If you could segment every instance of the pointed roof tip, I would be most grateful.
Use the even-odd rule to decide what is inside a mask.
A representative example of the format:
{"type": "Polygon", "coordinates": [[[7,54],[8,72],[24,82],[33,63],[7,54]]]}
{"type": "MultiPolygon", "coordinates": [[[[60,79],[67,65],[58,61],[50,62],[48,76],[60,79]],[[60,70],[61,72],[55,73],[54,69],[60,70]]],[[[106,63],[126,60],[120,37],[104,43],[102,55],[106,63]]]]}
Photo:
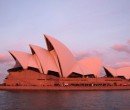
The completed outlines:
{"type": "Polygon", "coordinates": [[[12,55],[13,51],[11,50],[7,51],[10,52],[8,53],[12,55]]]}
{"type": "Polygon", "coordinates": [[[43,37],[47,36],[45,35],[47,34],[43,34],[43,37]]]}
{"type": "Polygon", "coordinates": [[[34,44],[29,44],[30,49],[31,48],[36,47],[41,47],[34,44]]]}
{"type": "Polygon", "coordinates": [[[43,33],[43,37],[45,38],[45,41],[49,36],[50,35],[44,34],[43,33]]]}
{"type": "Polygon", "coordinates": [[[11,50],[7,51],[10,53],[11,53],[11,50]]]}
{"type": "Polygon", "coordinates": [[[45,36],[50,36],[47,34],[42,34],[45,36]]]}
{"type": "Polygon", "coordinates": [[[30,48],[36,48],[34,47],[45,49],[43,47],[33,44],[29,44],[30,48]]]}
{"type": "Polygon", "coordinates": [[[9,50],[8,52],[12,54],[12,53],[17,52],[21,52],[19,51],[9,50]]]}
{"type": "Polygon", "coordinates": [[[37,45],[32,44],[29,44],[29,47],[31,48],[37,45]]]}
{"type": "Polygon", "coordinates": [[[29,44],[29,46],[33,45],[34,44],[29,44]]]}
{"type": "Polygon", "coordinates": [[[46,37],[50,35],[44,34],[42,35],[45,37],[46,37]]]}
{"type": "Polygon", "coordinates": [[[106,68],[106,66],[101,66],[104,68],[106,68]]]}
{"type": "Polygon", "coordinates": [[[103,66],[104,68],[109,69],[116,69],[110,66],[103,66]]]}
{"type": "Polygon", "coordinates": [[[9,51],[8,51],[11,55],[15,54],[13,53],[17,51],[11,50],[9,51]]]}
{"type": "Polygon", "coordinates": [[[29,46],[33,45],[34,44],[29,44],[29,46]]]}
{"type": "Polygon", "coordinates": [[[47,34],[43,34],[44,37],[47,38],[52,38],[55,39],[53,37],[47,34]]]}
{"type": "Polygon", "coordinates": [[[109,66],[103,66],[103,68],[108,70],[109,69],[114,69],[109,66]]]}

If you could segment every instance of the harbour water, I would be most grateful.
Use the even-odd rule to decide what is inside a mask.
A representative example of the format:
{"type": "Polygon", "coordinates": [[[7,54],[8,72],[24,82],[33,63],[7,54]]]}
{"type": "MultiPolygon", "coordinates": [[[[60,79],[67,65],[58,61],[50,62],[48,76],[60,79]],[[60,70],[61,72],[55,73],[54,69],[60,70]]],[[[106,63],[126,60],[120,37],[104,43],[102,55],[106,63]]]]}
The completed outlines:
{"type": "Polygon", "coordinates": [[[124,91],[0,91],[0,110],[130,110],[130,90],[126,91],[122,90],[124,91]]]}

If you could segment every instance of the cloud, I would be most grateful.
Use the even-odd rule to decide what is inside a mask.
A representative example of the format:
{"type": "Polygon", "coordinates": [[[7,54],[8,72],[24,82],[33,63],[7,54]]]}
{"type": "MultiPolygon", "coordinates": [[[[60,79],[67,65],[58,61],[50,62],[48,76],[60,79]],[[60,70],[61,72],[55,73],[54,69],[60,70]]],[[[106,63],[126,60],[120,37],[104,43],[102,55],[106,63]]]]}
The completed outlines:
{"type": "Polygon", "coordinates": [[[87,50],[87,51],[75,53],[74,54],[77,59],[81,59],[87,57],[101,57],[106,53],[104,51],[94,50],[87,50]]]}
{"type": "Polygon", "coordinates": [[[7,75],[7,70],[13,67],[15,63],[12,57],[7,54],[1,53],[0,54],[0,83],[2,83],[4,79],[7,75]]]}
{"type": "MultiPolygon", "coordinates": [[[[130,47],[129,43],[130,45],[130,40],[128,40],[126,44],[116,44],[110,47],[111,48],[107,48],[104,50],[96,50],[98,49],[89,50],[85,51],[81,50],[77,53],[74,54],[77,59],[79,60],[85,57],[97,57],[102,59],[102,66],[110,66],[116,68],[127,67],[129,66],[130,68],[130,47]],[[128,54],[122,54],[122,52],[126,53],[128,54]],[[116,51],[118,52],[113,52],[113,50],[116,51]],[[118,54],[116,53],[119,52],[118,54]]],[[[103,71],[102,73],[104,73],[103,71]]]]}
{"type": "Polygon", "coordinates": [[[0,63],[2,63],[11,62],[12,60],[11,56],[10,56],[6,54],[0,53],[0,63]]]}
{"type": "Polygon", "coordinates": [[[130,38],[128,41],[128,44],[130,44],[130,38]]]}
{"type": "Polygon", "coordinates": [[[74,56],[77,58],[75,59],[80,59],[86,57],[90,57],[90,53],[88,52],[81,52],[77,53],[74,53],[74,56]]]}
{"type": "Polygon", "coordinates": [[[116,64],[112,66],[116,68],[126,67],[130,67],[130,61],[123,61],[121,62],[114,63],[116,64]]]}
{"type": "Polygon", "coordinates": [[[107,52],[98,50],[92,50],[91,53],[97,56],[101,56],[105,54],[107,52]]]}
{"type": "Polygon", "coordinates": [[[116,44],[111,47],[111,48],[116,51],[121,52],[125,52],[130,54],[130,47],[128,45],[120,44],[116,44]]]}

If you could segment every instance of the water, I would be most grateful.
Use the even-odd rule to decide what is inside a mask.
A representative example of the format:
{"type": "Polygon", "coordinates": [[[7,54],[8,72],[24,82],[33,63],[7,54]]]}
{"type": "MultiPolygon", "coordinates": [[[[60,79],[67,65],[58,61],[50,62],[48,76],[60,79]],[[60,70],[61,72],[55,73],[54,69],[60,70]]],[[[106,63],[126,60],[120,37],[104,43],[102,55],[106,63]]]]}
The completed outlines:
{"type": "Polygon", "coordinates": [[[0,110],[130,110],[130,91],[0,91],[0,110]]]}

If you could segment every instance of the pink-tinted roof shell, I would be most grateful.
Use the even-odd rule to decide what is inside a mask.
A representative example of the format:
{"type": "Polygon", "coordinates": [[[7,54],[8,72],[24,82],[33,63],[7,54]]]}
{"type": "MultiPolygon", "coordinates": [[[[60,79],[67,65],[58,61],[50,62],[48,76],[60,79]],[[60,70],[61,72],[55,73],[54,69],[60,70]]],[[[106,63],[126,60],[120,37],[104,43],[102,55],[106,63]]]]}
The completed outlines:
{"type": "Polygon", "coordinates": [[[105,67],[112,75],[112,76],[116,77],[117,75],[116,69],[114,69],[108,66],[105,66],[105,67]]]}
{"type": "Polygon", "coordinates": [[[123,76],[127,79],[130,79],[130,67],[122,67],[124,68],[120,68],[116,70],[118,75],[119,76],[123,76]]]}
{"type": "Polygon", "coordinates": [[[78,61],[81,66],[85,68],[86,68],[87,72],[83,74],[85,74],[85,75],[89,74],[93,74],[96,76],[94,77],[99,77],[101,69],[102,62],[100,58],[97,58],[93,57],[91,58],[85,58],[78,61]]]}
{"type": "Polygon", "coordinates": [[[99,77],[101,66],[101,59],[97,58],[86,58],[82,59],[76,62],[75,65],[74,65],[69,73],[71,74],[73,72],[78,73],[82,75],[94,74],[95,77],[99,77]]]}
{"type": "Polygon", "coordinates": [[[53,57],[50,52],[43,48],[35,45],[30,45],[30,46],[33,50],[37,56],[42,67],[43,71],[43,73],[47,74],[49,70],[57,72],[59,72],[59,70],[53,57]]]}
{"type": "Polygon", "coordinates": [[[51,37],[52,36],[44,35],[45,39],[46,39],[46,43],[49,51],[54,50],[55,51],[59,61],[60,69],[61,67],[61,72],[63,76],[63,77],[67,77],[69,74],[70,69],[71,69],[76,62],[74,57],[67,47],[57,40],[51,37]],[[51,48],[50,45],[48,45],[48,41],[51,45],[51,48]]]}
{"type": "Polygon", "coordinates": [[[16,51],[10,51],[10,53],[16,61],[18,61],[20,65],[21,65],[23,69],[27,69],[29,67],[33,67],[38,69],[41,67],[38,66],[38,62],[36,58],[35,59],[35,55],[29,54],[24,52],[16,51]]]}
{"type": "Polygon", "coordinates": [[[77,60],[77,62],[72,68],[69,73],[71,73],[69,75],[74,72],[82,75],[87,75],[85,74],[89,73],[87,68],[83,65],[81,65],[77,60]]]}
{"type": "Polygon", "coordinates": [[[124,67],[116,69],[111,68],[107,66],[104,67],[115,77],[119,76],[123,76],[127,79],[130,79],[130,67],[124,67]]]}

